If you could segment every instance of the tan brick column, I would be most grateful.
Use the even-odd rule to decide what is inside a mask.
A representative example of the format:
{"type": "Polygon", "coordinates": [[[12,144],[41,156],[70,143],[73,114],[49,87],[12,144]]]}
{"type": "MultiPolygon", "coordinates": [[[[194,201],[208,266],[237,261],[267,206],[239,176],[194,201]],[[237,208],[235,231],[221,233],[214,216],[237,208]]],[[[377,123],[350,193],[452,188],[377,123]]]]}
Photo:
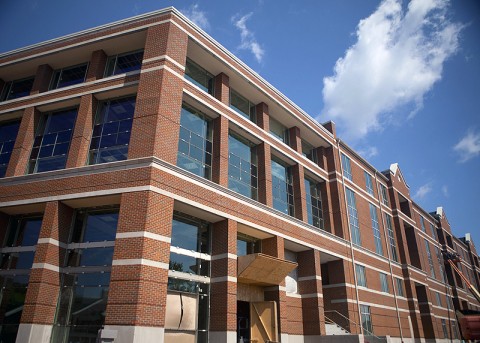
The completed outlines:
{"type": "Polygon", "coordinates": [[[212,241],[211,283],[210,300],[210,341],[215,342],[236,342],[237,318],[237,284],[236,280],[237,274],[236,248],[237,240],[237,222],[229,219],[213,224],[212,241]]]}
{"type": "Polygon", "coordinates": [[[34,80],[34,81],[30,95],[36,94],[47,91],[49,87],[51,79],[53,72],[52,68],[47,64],[43,64],[43,65],[38,66],[34,80]]]}
{"type": "Polygon", "coordinates": [[[320,252],[316,250],[309,250],[297,253],[298,269],[298,286],[299,292],[302,296],[303,331],[305,336],[309,336],[313,339],[321,335],[325,335],[325,328],[324,311],[323,296],[321,274],[321,267],[320,252]]]}
{"type": "Polygon", "coordinates": [[[229,157],[228,134],[229,133],[228,128],[229,124],[228,119],[222,116],[220,116],[213,120],[214,127],[213,142],[212,171],[212,180],[220,185],[228,188],[228,161],[229,157]]]}
{"type": "Polygon", "coordinates": [[[223,103],[228,106],[230,105],[230,94],[229,79],[228,75],[224,74],[225,73],[221,73],[214,77],[214,92],[215,98],[222,102],[223,103]]]}
{"type": "Polygon", "coordinates": [[[35,133],[41,114],[35,107],[28,107],[24,111],[15,143],[6,173],[6,176],[16,176],[23,175],[26,173],[31,150],[33,145],[35,133]]]}
{"type": "MultiPolygon", "coordinates": [[[[264,296],[266,301],[277,301],[279,331],[278,332],[282,342],[285,341],[284,335],[288,335],[289,330],[288,329],[287,306],[287,301],[285,287],[285,282],[284,280],[277,286],[265,288],[264,296]]],[[[282,237],[274,236],[274,237],[262,240],[262,253],[282,259],[285,259],[284,239],[282,237]]]]}
{"type": "Polygon", "coordinates": [[[80,105],[78,111],[70,147],[66,164],[66,168],[71,168],[84,166],[87,162],[93,126],[93,122],[97,107],[97,100],[92,94],[88,94],[81,97],[80,105]]]}
{"type": "Polygon", "coordinates": [[[126,342],[163,342],[168,275],[168,268],[170,249],[173,209],[173,199],[148,191],[126,193],[122,194],[112,267],[110,286],[105,321],[105,330],[113,330],[126,342]]]}
{"type": "Polygon", "coordinates": [[[17,342],[36,342],[38,337],[50,337],[55,318],[58,297],[60,292],[61,278],[60,268],[64,266],[65,250],[74,213],[73,209],[57,201],[47,202],[46,205],[30,277],[17,338],[17,342]]]}
{"type": "Polygon", "coordinates": [[[179,68],[177,64],[185,66],[188,38],[187,34],[171,22],[167,22],[148,28],[142,70],[139,83],[128,154],[128,159],[150,156],[155,156],[172,164],[176,164],[183,90],[183,80],[179,78],[169,70],[173,70],[178,74],[183,74],[184,70],[179,68]],[[172,63],[170,58],[177,62],[172,63]]]}
{"type": "Polygon", "coordinates": [[[86,77],[85,82],[94,81],[103,77],[105,71],[107,56],[103,50],[97,50],[92,53],[90,60],[86,77]]]}

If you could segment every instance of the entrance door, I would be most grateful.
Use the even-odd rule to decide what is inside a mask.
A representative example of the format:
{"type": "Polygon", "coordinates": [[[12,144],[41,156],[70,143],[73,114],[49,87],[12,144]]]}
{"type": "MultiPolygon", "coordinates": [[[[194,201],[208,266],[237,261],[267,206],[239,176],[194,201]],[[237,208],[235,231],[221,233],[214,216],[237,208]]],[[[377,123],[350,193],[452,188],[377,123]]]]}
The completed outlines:
{"type": "Polygon", "coordinates": [[[251,336],[251,341],[254,342],[268,342],[266,341],[277,342],[278,340],[277,308],[276,302],[272,301],[265,301],[263,302],[254,302],[250,303],[251,336]]]}
{"type": "Polygon", "coordinates": [[[250,303],[245,301],[237,301],[237,342],[241,342],[245,343],[250,342],[250,303]]]}

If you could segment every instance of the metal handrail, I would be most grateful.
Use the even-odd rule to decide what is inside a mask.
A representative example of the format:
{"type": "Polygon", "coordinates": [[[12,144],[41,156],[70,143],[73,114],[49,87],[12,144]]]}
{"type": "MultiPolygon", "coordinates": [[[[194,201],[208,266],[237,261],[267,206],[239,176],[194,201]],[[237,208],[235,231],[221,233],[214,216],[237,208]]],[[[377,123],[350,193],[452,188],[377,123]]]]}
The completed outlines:
{"type": "Polygon", "coordinates": [[[325,315],[324,316],[326,320],[325,321],[326,324],[332,324],[336,325],[346,332],[350,334],[351,332],[349,331],[345,328],[340,325],[325,315]],[[327,321],[328,319],[328,323],[327,321]]]}
{"type": "MultiPolygon", "coordinates": [[[[357,323],[345,316],[341,313],[335,310],[327,310],[329,311],[324,311],[324,313],[335,313],[339,315],[343,318],[352,323],[357,327],[360,325],[357,323]]],[[[382,339],[381,338],[375,335],[367,329],[363,328],[363,331],[367,332],[369,336],[372,336],[378,339],[382,339]]],[[[339,325],[343,329],[348,332],[350,333],[350,332],[341,326],[339,325]]],[[[333,322],[330,317],[329,319],[327,316],[327,318],[333,322]]],[[[334,322],[334,323],[338,325],[338,323],[334,322]]],[[[324,316],[326,317],[325,314],[324,316]]]]}

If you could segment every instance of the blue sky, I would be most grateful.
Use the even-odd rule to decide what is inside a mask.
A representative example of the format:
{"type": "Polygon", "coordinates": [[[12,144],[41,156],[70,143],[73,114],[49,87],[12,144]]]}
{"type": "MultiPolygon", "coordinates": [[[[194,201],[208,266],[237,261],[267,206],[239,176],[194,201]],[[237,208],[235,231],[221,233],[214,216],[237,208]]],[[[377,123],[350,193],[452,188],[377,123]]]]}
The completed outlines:
{"type": "Polygon", "coordinates": [[[476,0],[415,0],[411,2],[396,0],[302,0],[184,1],[64,0],[0,0],[2,31],[0,38],[0,53],[93,27],[173,5],[193,20],[209,34],[320,122],[335,120],[340,137],[360,153],[379,170],[388,169],[391,163],[398,162],[415,201],[428,211],[433,211],[439,206],[443,206],[455,234],[461,236],[470,231],[480,249],[480,226],[475,215],[480,213],[480,65],[480,2],[476,0]]]}

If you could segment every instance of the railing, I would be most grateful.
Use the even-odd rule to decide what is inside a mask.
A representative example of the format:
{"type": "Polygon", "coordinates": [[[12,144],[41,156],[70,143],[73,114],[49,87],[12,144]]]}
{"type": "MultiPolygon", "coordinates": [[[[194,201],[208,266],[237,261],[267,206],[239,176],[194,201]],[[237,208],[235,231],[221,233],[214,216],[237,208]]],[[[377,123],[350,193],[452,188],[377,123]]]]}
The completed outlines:
{"type": "MultiPolygon", "coordinates": [[[[347,332],[350,333],[352,332],[348,330],[347,331],[346,327],[340,325],[336,322],[334,321],[330,318],[325,315],[325,313],[332,313],[338,315],[348,323],[350,323],[354,324],[357,329],[360,325],[357,323],[353,321],[339,312],[335,310],[327,310],[329,311],[324,311],[324,315],[327,323],[327,319],[332,322],[332,323],[337,325],[347,332]]],[[[364,335],[372,336],[373,337],[379,340],[385,340],[375,335],[367,329],[363,328],[364,335]]]]}

